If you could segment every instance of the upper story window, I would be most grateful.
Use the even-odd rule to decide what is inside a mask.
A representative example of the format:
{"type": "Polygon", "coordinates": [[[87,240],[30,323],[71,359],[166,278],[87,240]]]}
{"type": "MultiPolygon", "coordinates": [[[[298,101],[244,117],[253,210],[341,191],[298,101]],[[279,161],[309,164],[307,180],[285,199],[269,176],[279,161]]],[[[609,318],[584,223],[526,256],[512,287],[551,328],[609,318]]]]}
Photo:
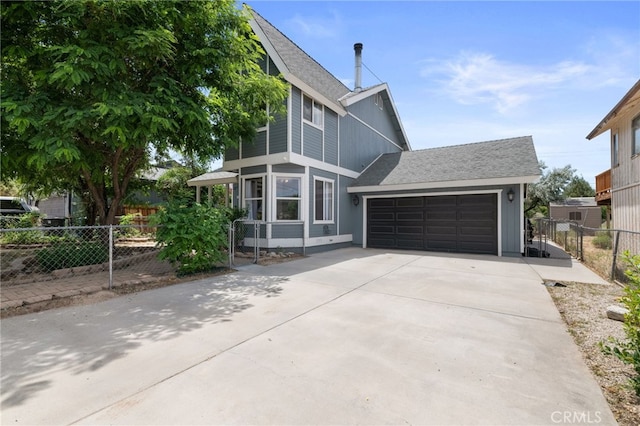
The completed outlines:
{"type": "Polygon", "coordinates": [[[612,134],[611,148],[612,150],[611,155],[612,167],[615,167],[619,165],[619,145],[618,136],[617,132],[612,134]]]}
{"type": "Polygon", "coordinates": [[[380,110],[383,110],[383,99],[380,93],[379,93],[375,95],[374,96],[374,103],[378,106],[380,110]]]}
{"type": "Polygon", "coordinates": [[[308,121],[319,127],[323,126],[323,106],[311,98],[305,95],[303,98],[303,116],[304,120],[308,121]]]}
{"type": "Polygon", "coordinates": [[[636,155],[640,154],[640,116],[638,116],[632,120],[632,155],[636,155]]]}
{"type": "Polygon", "coordinates": [[[244,205],[247,210],[247,218],[254,220],[264,220],[264,216],[263,177],[257,177],[259,178],[244,179],[244,205]]]}
{"type": "Polygon", "coordinates": [[[314,222],[333,222],[334,211],[333,206],[334,193],[333,192],[333,181],[317,178],[314,181],[314,201],[315,205],[314,210],[314,222]]]}
{"type": "Polygon", "coordinates": [[[301,208],[301,178],[297,177],[275,177],[276,185],[275,198],[276,214],[276,220],[300,220],[301,208]]]}

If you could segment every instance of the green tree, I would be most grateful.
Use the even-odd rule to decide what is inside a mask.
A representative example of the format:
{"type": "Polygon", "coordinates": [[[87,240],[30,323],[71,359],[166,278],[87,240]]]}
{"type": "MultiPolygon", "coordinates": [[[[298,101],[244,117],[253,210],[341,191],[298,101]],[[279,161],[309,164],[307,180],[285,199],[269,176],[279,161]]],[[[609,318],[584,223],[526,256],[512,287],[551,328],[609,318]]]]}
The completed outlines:
{"type": "Polygon", "coordinates": [[[564,196],[568,198],[571,197],[595,197],[595,189],[581,176],[573,176],[569,183],[567,185],[564,190],[564,196]]]}
{"type": "Polygon", "coordinates": [[[544,162],[540,161],[540,168],[543,172],[539,181],[528,186],[527,196],[525,209],[525,213],[531,213],[544,208],[548,208],[550,202],[560,201],[566,198],[565,189],[574,177],[575,170],[569,165],[559,168],[548,169],[544,162]]]}
{"type": "Polygon", "coordinates": [[[65,0],[53,2],[1,2],[1,88],[2,179],[13,177],[59,189],[72,187],[81,194],[86,194],[102,224],[112,224],[133,178],[149,165],[152,155],[164,155],[170,150],[203,162],[219,157],[226,147],[236,145],[241,138],[251,140],[257,127],[269,119],[265,104],[273,114],[282,109],[287,94],[286,85],[280,78],[264,74],[259,65],[264,52],[249,25],[247,11],[238,9],[234,0],[198,1],[112,1],[65,0]]]}

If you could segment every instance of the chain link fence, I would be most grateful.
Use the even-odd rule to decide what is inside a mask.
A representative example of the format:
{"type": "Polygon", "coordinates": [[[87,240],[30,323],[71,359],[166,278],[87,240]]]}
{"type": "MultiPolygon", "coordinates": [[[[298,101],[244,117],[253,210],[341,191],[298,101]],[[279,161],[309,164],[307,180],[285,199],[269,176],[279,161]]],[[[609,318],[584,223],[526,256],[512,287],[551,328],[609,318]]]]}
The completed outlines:
{"type": "Polygon", "coordinates": [[[535,224],[535,233],[537,240],[532,246],[540,245],[542,250],[546,250],[546,245],[550,241],[561,247],[575,258],[580,260],[600,275],[605,278],[622,282],[627,282],[624,272],[627,267],[622,254],[627,251],[632,255],[640,253],[640,233],[631,231],[611,229],[601,229],[584,227],[572,222],[547,219],[538,219],[535,224]]]}
{"type": "Polygon", "coordinates": [[[304,236],[304,221],[271,222],[243,219],[234,220],[229,228],[229,267],[240,266],[252,263],[260,263],[261,259],[280,257],[290,257],[294,255],[293,249],[304,256],[306,252],[304,236]],[[286,248],[281,247],[271,248],[265,247],[268,239],[286,238],[289,244],[296,244],[295,249],[290,247],[286,248]]]}
{"type": "Polygon", "coordinates": [[[37,282],[74,279],[88,281],[88,276],[92,277],[92,282],[111,288],[115,280],[119,281],[138,282],[150,277],[175,276],[175,272],[171,265],[157,259],[159,249],[155,239],[155,229],[146,225],[121,225],[84,227],[79,226],[57,227],[9,228],[0,229],[0,242],[1,282],[3,287],[37,282]]]}

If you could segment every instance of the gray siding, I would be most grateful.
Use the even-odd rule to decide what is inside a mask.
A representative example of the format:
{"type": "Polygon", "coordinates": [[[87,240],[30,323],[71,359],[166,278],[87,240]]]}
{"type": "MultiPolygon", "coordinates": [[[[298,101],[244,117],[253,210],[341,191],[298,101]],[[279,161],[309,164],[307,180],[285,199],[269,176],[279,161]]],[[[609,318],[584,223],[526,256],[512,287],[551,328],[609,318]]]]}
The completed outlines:
{"type": "Polygon", "coordinates": [[[338,130],[338,115],[334,112],[326,108],[325,110],[324,145],[324,161],[329,164],[336,165],[338,164],[338,141],[339,137],[338,130]]]}
{"type": "Polygon", "coordinates": [[[304,174],[305,172],[305,167],[303,166],[298,165],[294,164],[276,164],[278,165],[273,165],[272,168],[273,173],[295,173],[304,174]]]}
{"type": "Polygon", "coordinates": [[[370,164],[381,154],[386,153],[398,152],[402,150],[372,130],[353,118],[347,115],[340,120],[340,166],[355,171],[360,172],[370,164]]]}
{"type": "Polygon", "coordinates": [[[260,166],[256,166],[246,167],[241,169],[241,174],[244,175],[258,174],[262,173],[266,173],[266,165],[258,165],[260,166]]]}
{"type": "Polygon", "coordinates": [[[354,242],[358,241],[358,244],[362,244],[362,221],[357,219],[362,216],[362,203],[358,206],[354,206],[352,201],[353,195],[348,193],[347,192],[347,188],[353,183],[355,179],[349,178],[341,175],[337,184],[338,188],[338,200],[340,208],[338,214],[338,218],[340,225],[340,235],[353,234],[354,242]],[[354,225],[358,223],[358,227],[354,225]]]}
{"type": "Polygon", "coordinates": [[[269,124],[269,154],[274,153],[287,152],[287,117],[277,117],[275,121],[269,124]]]}
{"type": "Polygon", "coordinates": [[[303,224],[273,224],[271,234],[272,238],[303,238],[304,233],[304,229],[303,224]]]}
{"type": "Polygon", "coordinates": [[[317,160],[322,160],[323,132],[323,131],[315,127],[305,123],[303,126],[303,155],[317,160]]]}
{"type": "Polygon", "coordinates": [[[230,161],[239,159],[239,151],[237,147],[227,147],[224,154],[224,160],[226,161],[230,161]]]}
{"type": "Polygon", "coordinates": [[[292,87],[291,92],[291,111],[288,113],[291,120],[291,125],[292,133],[291,131],[292,152],[298,154],[302,154],[302,119],[301,92],[297,87],[292,87]]]}
{"type": "Polygon", "coordinates": [[[389,113],[391,110],[389,105],[390,101],[385,101],[382,111],[374,102],[374,96],[370,96],[353,105],[349,106],[349,112],[397,144],[399,144],[398,135],[394,127],[393,121],[389,113]]]}
{"type": "Polygon", "coordinates": [[[266,155],[266,131],[262,131],[257,133],[253,141],[254,142],[242,142],[242,158],[257,157],[257,156],[266,155]]]}

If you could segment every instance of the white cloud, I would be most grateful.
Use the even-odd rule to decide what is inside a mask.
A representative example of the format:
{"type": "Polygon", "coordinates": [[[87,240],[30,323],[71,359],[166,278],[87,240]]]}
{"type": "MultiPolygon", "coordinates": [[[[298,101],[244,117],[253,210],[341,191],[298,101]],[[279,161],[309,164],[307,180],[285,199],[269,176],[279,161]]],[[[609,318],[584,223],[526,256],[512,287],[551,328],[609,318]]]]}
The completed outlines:
{"type": "Polygon", "coordinates": [[[443,91],[459,103],[468,105],[477,104],[490,104],[494,109],[503,114],[534,99],[542,96],[547,92],[571,81],[590,72],[591,66],[580,62],[565,61],[547,66],[539,66],[525,65],[498,60],[492,55],[484,53],[470,52],[462,52],[456,58],[440,61],[430,60],[428,65],[421,70],[421,75],[425,77],[433,75],[440,76],[443,91]]]}
{"type": "Polygon", "coordinates": [[[343,25],[340,15],[335,12],[333,12],[331,17],[327,18],[319,17],[310,17],[297,14],[287,22],[288,26],[307,37],[322,39],[332,38],[336,38],[339,34],[343,25]]]}

